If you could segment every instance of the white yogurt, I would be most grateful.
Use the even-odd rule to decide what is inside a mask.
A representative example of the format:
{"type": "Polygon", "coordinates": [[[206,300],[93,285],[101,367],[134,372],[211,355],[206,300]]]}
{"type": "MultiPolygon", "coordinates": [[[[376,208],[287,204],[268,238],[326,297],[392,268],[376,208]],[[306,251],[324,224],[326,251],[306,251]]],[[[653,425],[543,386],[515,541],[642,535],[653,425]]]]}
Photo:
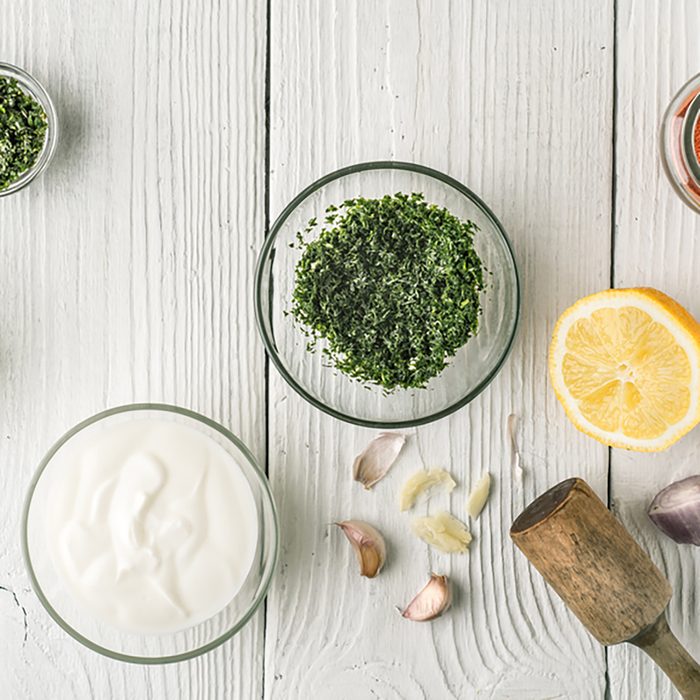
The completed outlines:
{"type": "Polygon", "coordinates": [[[140,633],[168,633],[200,623],[226,607],[243,585],[254,559],[258,537],[257,509],[250,486],[236,460],[211,438],[189,426],[170,421],[143,417],[105,427],[65,445],[57,456],[47,511],[47,539],[53,561],[73,597],[102,621],[126,631],[140,633]]]}

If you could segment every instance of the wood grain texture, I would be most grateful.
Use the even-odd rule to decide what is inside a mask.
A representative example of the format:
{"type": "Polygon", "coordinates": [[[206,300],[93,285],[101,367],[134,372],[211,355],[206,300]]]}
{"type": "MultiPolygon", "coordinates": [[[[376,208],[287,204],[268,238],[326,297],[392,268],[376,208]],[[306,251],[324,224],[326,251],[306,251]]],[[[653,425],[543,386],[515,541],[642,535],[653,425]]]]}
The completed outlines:
{"type": "MultiPolygon", "coordinates": [[[[658,134],[664,110],[677,90],[700,69],[700,5],[692,0],[669,3],[656,0],[618,0],[618,90],[615,284],[619,287],[645,285],[657,287],[682,303],[696,318],[700,316],[700,243],[700,218],[680,201],[665,178],[658,154],[658,134]]],[[[612,499],[618,514],[667,575],[674,590],[669,609],[669,625],[696,659],[700,658],[700,602],[695,593],[700,574],[700,558],[695,547],[676,545],[653,527],[645,514],[652,497],[664,486],[682,477],[699,473],[700,433],[697,429],[666,452],[649,455],[614,450],[612,454],[612,499]]],[[[666,678],[636,649],[620,646],[609,650],[612,697],[632,700],[640,697],[679,698],[666,678]]]]}
{"type": "Polygon", "coordinates": [[[574,478],[562,482],[540,497],[515,521],[510,533],[516,544],[591,633],[603,644],[609,645],[628,641],[645,632],[662,616],[671,596],[671,589],[668,581],[623,526],[585,481],[574,478]]]}
{"type": "Polygon", "coordinates": [[[264,457],[264,358],[254,327],[250,290],[255,259],[264,228],[264,70],[266,11],[264,0],[210,0],[58,2],[0,0],[2,59],[22,65],[43,82],[56,102],[62,130],[55,160],[43,178],[22,193],[0,200],[0,367],[1,403],[0,510],[4,517],[0,540],[0,697],[12,699],[261,697],[263,620],[259,615],[236,640],[194,662],[160,668],[144,668],[112,662],[84,649],[53,625],[30,590],[19,552],[19,522],[22,498],[36,464],[51,442],[76,421],[106,407],[135,400],[159,400],[177,403],[210,415],[238,433],[261,461],[264,457]]]}
{"type": "Polygon", "coordinates": [[[698,700],[700,696],[700,664],[690,655],[670,629],[665,612],[659,616],[654,624],[650,626],[641,634],[634,638],[633,644],[644,651],[668,677],[678,691],[685,700],[698,700]]]}
{"type": "Polygon", "coordinates": [[[264,689],[268,698],[518,698],[602,698],[605,686],[605,654],[509,542],[508,529],[515,515],[536,495],[567,476],[580,475],[605,497],[608,451],[577,432],[566,420],[548,385],[545,356],[556,316],[580,295],[608,286],[610,257],[613,1],[449,2],[372,0],[360,4],[320,0],[272,6],[270,199],[273,217],[301,188],[337,166],[387,157],[419,162],[443,170],[471,187],[491,205],[512,238],[524,285],[523,320],[513,354],[493,385],[467,408],[435,424],[410,431],[407,446],[389,476],[369,494],[351,480],[351,461],[375,433],[333,420],[306,405],[272,369],[270,379],[270,475],[282,514],[282,566],[269,596],[264,689]],[[407,517],[397,511],[397,493],[404,478],[421,466],[448,466],[461,485],[450,498],[435,499],[430,508],[447,506],[464,518],[468,488],[488,468],[494,476],[493,494],[475,529],[471,554],[450,558],[431,551],[411,536],[407,517]],[[368,519],[385,533],[389,546],[388,566],[375,580],[360,580],[348,544],[328,523],[348,517],[368,519]],[[428,570],[449,574],[457,584],[457,601],[449,615],[429,625],[401,620],[391,606],[406,603],[425,582],[428,570]],[[524,475],[520,482],[512,472],[506,420],[517,413],[524,475]]]}

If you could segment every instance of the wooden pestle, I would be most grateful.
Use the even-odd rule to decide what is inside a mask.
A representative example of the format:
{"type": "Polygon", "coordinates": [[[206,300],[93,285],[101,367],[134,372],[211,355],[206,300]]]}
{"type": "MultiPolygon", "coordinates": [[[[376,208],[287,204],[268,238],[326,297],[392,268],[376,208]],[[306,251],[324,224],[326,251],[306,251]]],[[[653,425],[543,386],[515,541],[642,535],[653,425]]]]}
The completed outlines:
{"type": "Polygon", "coordinates": [[[539,497],[520,514],[513,524],[510,533],[514,542],[584,625],[604,645],[629,642],[644,650],[665,672],[686,700],[700,700],[700,668],[669,629],[664,611],[673,592],[668,581],[623,526],[612,514],[584,480],[573,478],[560,483],[539,497]]]}

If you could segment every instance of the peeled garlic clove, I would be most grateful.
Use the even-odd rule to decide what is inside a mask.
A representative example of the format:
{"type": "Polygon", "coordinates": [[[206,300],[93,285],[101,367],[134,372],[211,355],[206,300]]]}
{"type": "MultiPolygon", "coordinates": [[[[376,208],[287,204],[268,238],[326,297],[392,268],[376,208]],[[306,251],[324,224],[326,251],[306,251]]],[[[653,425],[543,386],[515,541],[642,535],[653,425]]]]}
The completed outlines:
{"type": "Polygon", "coordinates": [[[472,540],[472,536],[464,523],[460,521],[449,513],[444,511],[434,516],[419,517],[413,520],[413,530],[417,536],[428,544],[445,553],[461,553],[466,552],[472,540]]]}
{"type": "Polygon", "coordinates": [[[336,523],[342,530],[348,540],[354,548],[360,567],[360,574],[368,578],[373,578],[379,573],[385,562],[386,556],[386,545],[383,537],[376,528],[366,522],[358,520],[349,520],[336,523]]]}
{"type": "Polygon", "coordinates": [[[365,449],[355,458],[353,465],[353,478],[364,486],[368,491],[375,484],[383,478],[397,458],[406,441],[405,435],[397,433],[381,433],[369,443],[365,449]]]}
{"type": "Polygon", "coordinates": [[[521,455],[519,449],[517,437],[518,417],[514,414],[510,414],[507,419],[507,427],[511,449],[511,466],[518,478],[522,478],[523,469],[521,463],[521,455]]]}
{"type": "Polygon", "coordinates": [[[467,510],[470,518],[475,519],[479,516],[485,505],[489,495],[491,480],[490,473],[486,472],[482,476],[469,495],[467,503],[467,510]]]}
{"type": "Polygon", "coordinates": [[[401,613],[404,618],[414,621],[430,621],[442,615],[449,607],[451,603],[451,590],[447,576],[431,573],[430,580],[401,613]]]}
{"type": "Polygon", "coordinates": [[[404,511],[413,507],[420,496],[424,495],[429,497],[430,493],[438,487],[443,486],[448,493],[455,489],[456,483],[449,472],[443,469],[437,468],[429,470],[421,470],[412,475],[405,483],[400,494],[400,510],[404,511]]]}

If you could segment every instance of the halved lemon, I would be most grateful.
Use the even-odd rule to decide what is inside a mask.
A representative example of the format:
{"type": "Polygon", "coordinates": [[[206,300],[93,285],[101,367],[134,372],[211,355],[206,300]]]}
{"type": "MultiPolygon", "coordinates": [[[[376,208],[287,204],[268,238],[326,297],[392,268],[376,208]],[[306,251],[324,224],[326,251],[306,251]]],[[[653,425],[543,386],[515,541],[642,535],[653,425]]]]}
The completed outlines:
{"type": "Polygon", "coordinates": [[[649,288],[607,290],[581,299],[563,313],[556,324],[549,353],[549,369],[555,392],[569,418],[582,431],[607,445],[641,451],[660,451],[674,443],[700,421],[700,324],[678,303],[663,293],[649,288]]]}

